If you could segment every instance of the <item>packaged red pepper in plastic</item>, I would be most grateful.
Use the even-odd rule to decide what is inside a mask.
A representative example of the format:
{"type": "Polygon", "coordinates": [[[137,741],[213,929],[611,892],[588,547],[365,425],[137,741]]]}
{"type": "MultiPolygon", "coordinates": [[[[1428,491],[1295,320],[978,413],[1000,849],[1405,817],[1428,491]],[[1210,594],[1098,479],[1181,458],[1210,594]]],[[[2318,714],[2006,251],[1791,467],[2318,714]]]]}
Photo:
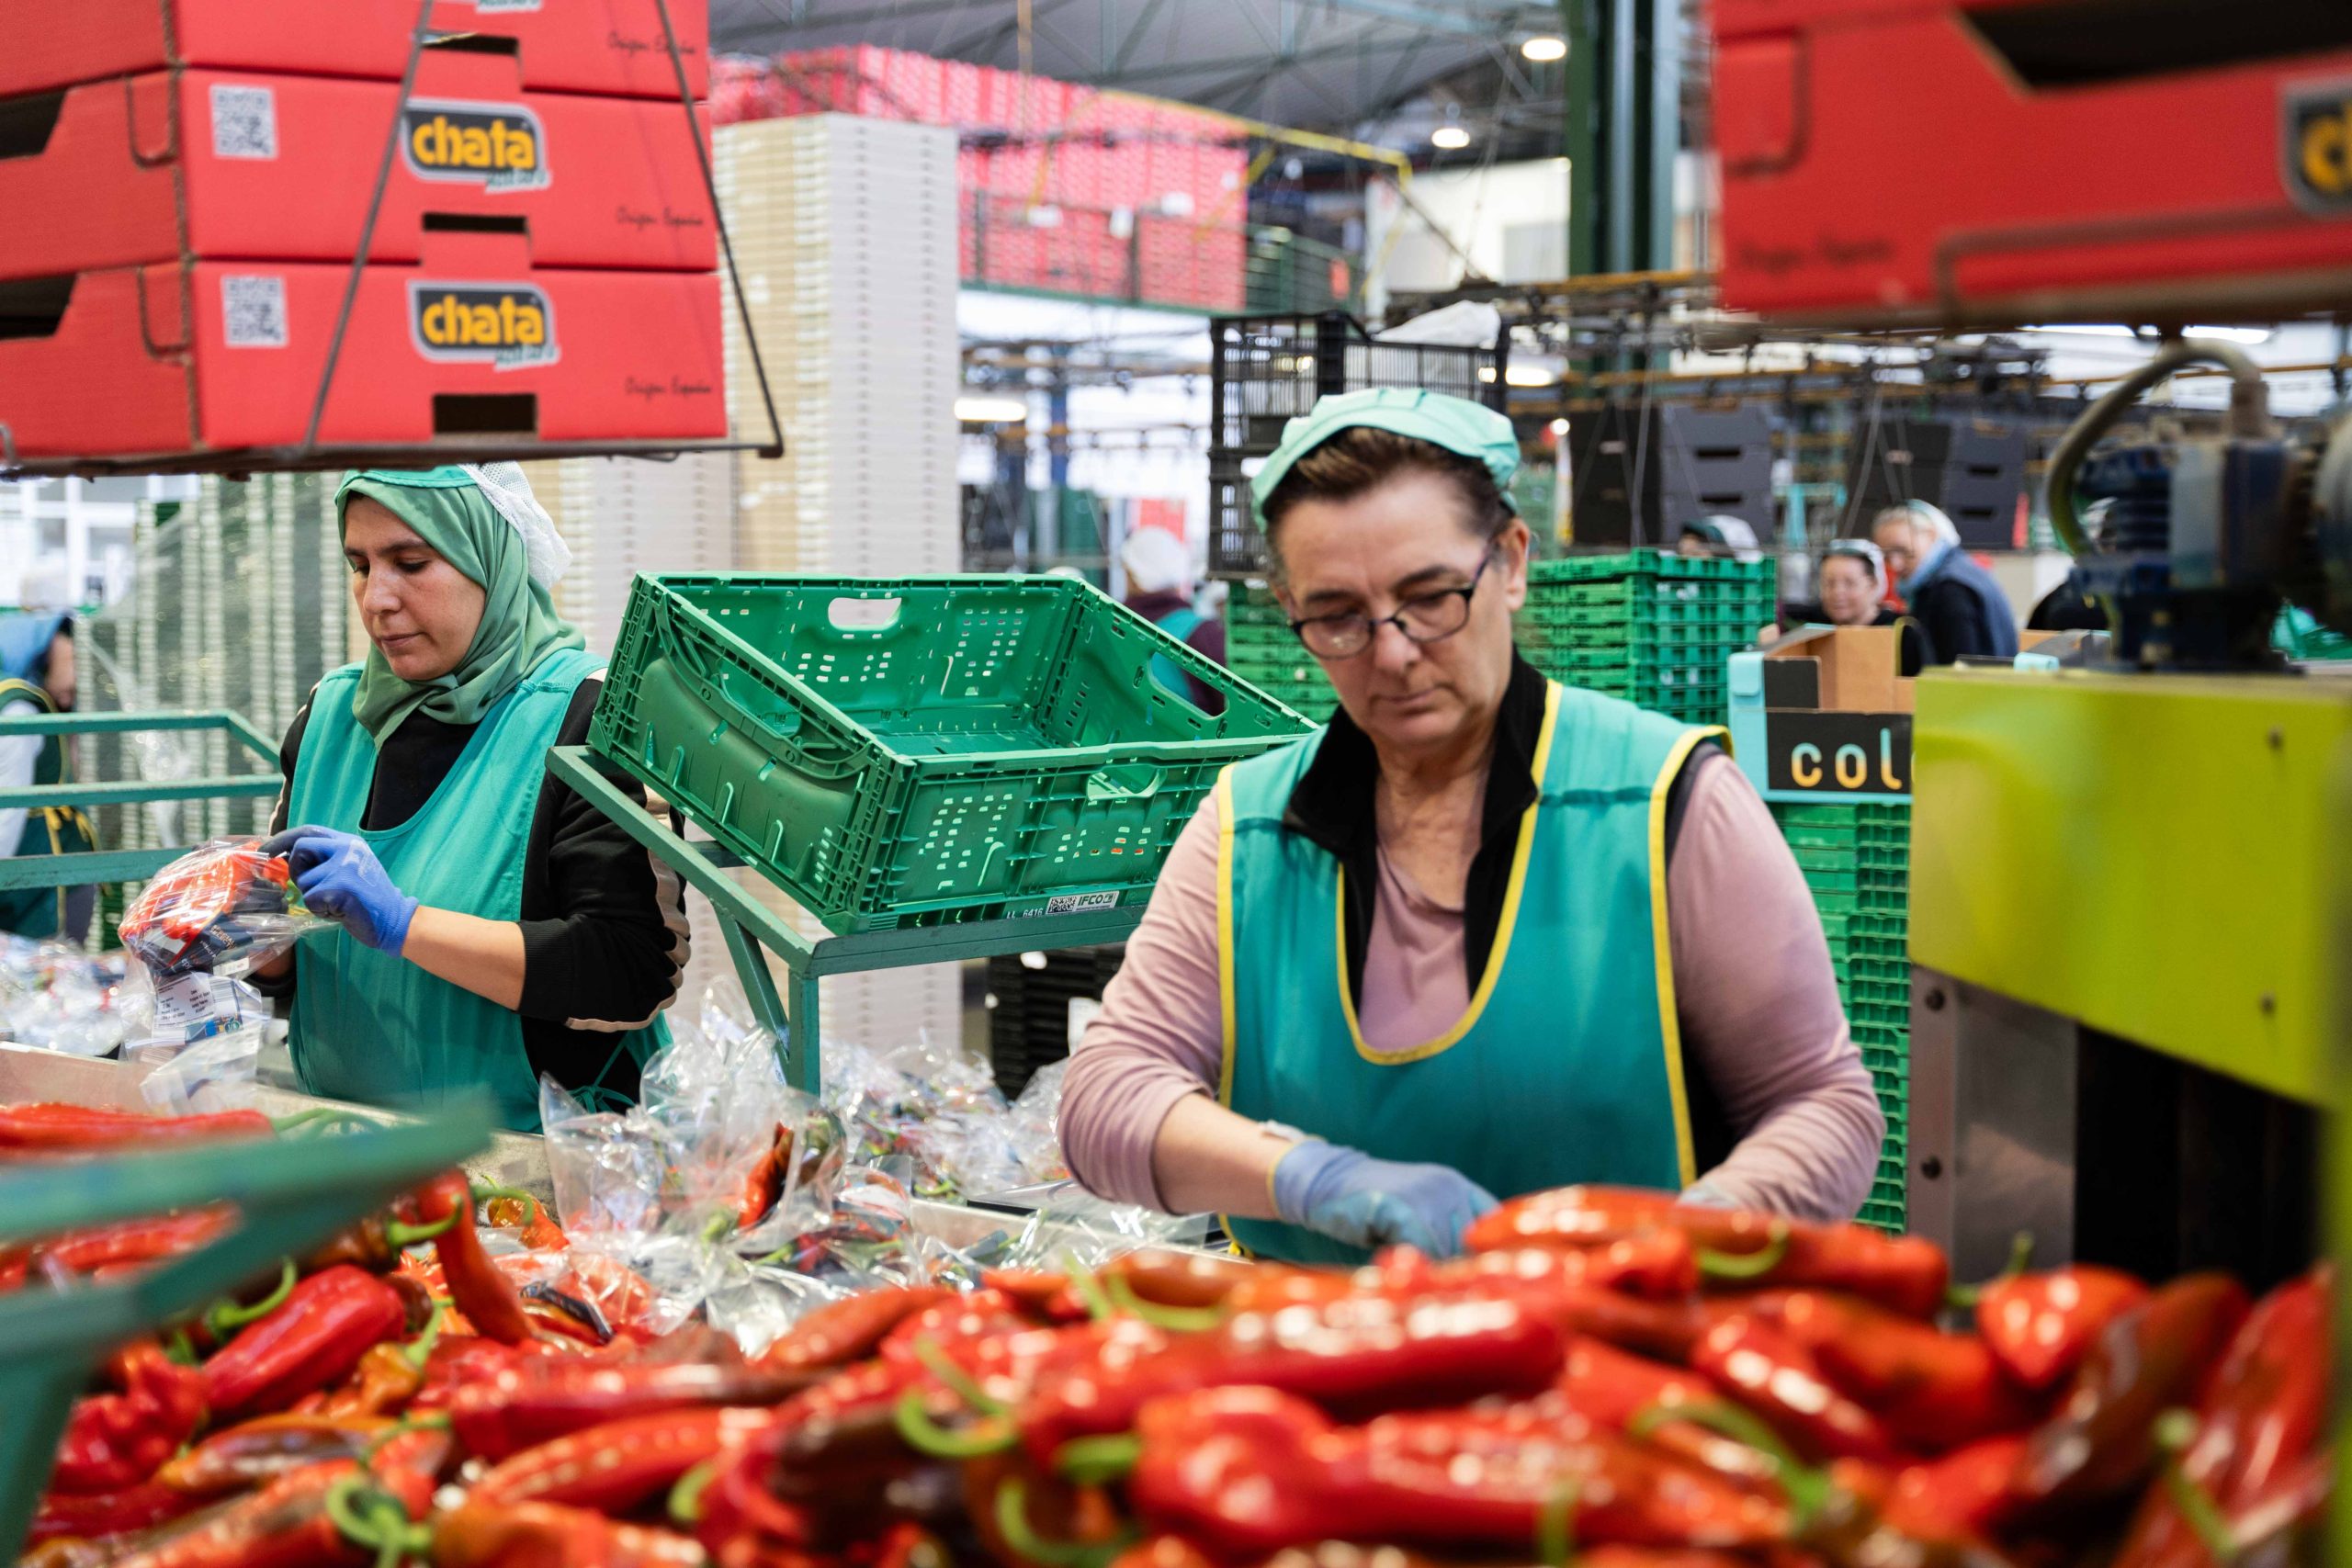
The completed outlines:
{"type": "Polygon", "coordinates": [[[197,972],[236,976],[285,952],[309,931],[333,923],[304,909],[285,858],[263,855],[256,838],[209,840],[167,866],[147,884],[126,913],[119,930],[123,942],[158,977],[175,978],[197,972]]]}

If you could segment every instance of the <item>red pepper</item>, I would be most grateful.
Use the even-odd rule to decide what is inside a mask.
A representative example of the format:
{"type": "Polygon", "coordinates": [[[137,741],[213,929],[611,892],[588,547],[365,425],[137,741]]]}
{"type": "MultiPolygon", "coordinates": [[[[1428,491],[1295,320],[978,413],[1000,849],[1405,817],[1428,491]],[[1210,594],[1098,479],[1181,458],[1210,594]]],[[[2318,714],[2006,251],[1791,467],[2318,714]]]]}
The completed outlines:
{"type": "Polygon", "coordinates": [[[1753,1311],[1773,1321],[1811,1355],[1831,1384],[1874,1414],[1900,1443],[1924,1452],[1943,1452],[1996,1434],[2020,1432],[2033,1424],[2040,1411],[2007,1380],[1987,1344],[1974,1336],[1946,1333],[1922,1322],[1826,1292],[1796,1292],[1756,1299],[1753,1311]]]}
{"type": "Polygon", "coordinates": [[[1102,1271],[1106,1280],[1124,1280],[1136,1297],[1149,1303],[1197,1310],[1224,1304],[1238,1284],[1259,1271],[1259,1266],[1238,1259],[1147,1247],[1112,1259],[1102,1271]]]}
{"type": "Polygon", "coordinates": [[[1533,1293],[1584,1287],[1671,1303],[1697,1292],[1702,1283],[1694,1247],[1689,1236],[1678,1229],[1656,1227],[1611,1241],[1576,1249],[1526,1247],[1487,1251],[1427,1267],[1427,1283],[1435,1290],[1516,1286],[1533,1293]]]}
{"type": "Polygon", "coordinates": [[[476,1229],[469,1180],[461,1170],[451,1170],[429,1181],[413,1196],[413,1224],[423,1226],[445,1225],[433,1239],[435,1253],[455,1306],[478,1334],[507,1345],[520,1344],[534,1337],[533,1325],[515,1283],[487,1256],[476,1229]]]}
{"type": "Polygon", "coordinates": [[[422,1384],[406,1406],[412,1415],[445,1410],[462,1389],[491,1381],[507,1371],[532,1362],[557,1359],[555,1348],[542,1344],[511,1348],[476,1336],[453,1332],[446,1320],[440,1336],[425,1357],[422,1384]]]}
{"type": "Polygon", "coordinates": [[[1966,1543],[1988,1538],[2007,1524],[2014,1506],[2008,1484],[2028,1441],[2021,1433],[1986,1438],[1959,1449],[1932,1462],[1906,1467],[1894,1477],[1883,1502],[1881,1516],[1886,1526],[1911,1539],[1928,1542],[1966,1543]]]}
{"type": "Polygon", "coordinates": [[[347,1385],[330,1393],[321,1407],[324,1414],[352,1416],[389,1416],[404,1409],[424,1387],[424,1372],[411,1358],[410,1347],[388,1340],[372,1347],[364,1354],[347,1385]]]}
{"type": "Polygon", "coordinates": [[[768,1145],[747,1173],[738,1201],[735,1221],[739,1230],[751,1230],[780,1202],[787,1179],[794,1140],[791,1130],[779,1122],[768,1145]]]}
{"type": "Polygon", "coordinates": [[[1464,1239],[1472,1252],[1522,1247],[1581,1248],[1609,1244],[1662,1227],[1681,1231],[1700,1251],[1701,1269],[1712,1289],[1815,1288],[1855,1295],[1915,1317],[1929,1318],[1944,1305],[1949,1288],[1949,1264],[1939,1248],[1920,1237],[1889,1235],[1858,1225],[1817,1225],[1754,1212],[1681,1205],[1668,1194],[1617,1188],[1573,1187],[1528,1195],[1503,1204],[1474,1224],[1464,1239]]]}
{"type": "Polygon", "coordinates": [[[31,1546],[63,1538],[98,1539],[148,1529],[188,1513],[201,1505],[202,1498],[169,1488],[151,1480],[112,1494],[82,1495],[51,1494],[42,1496],[26,1538],[31,1546]]]}
{"type": "Polygon", "coordinates": [[[2074,1372],[2098,1335],[2118,1314],[2145,1300],[2150,1291],[2141,1280],[2117,1270],[2091,1265],[2078,1265],[2052,1271],[1999,1279],[1981,1288],[1974,1314],[1982,1337],[2007,1373],[2025,1388],[2039,1391],[2052,1388],[2074,1372]]]}
{"type": "MultiPolygon", "coordinates": [[[[2323,1270],[2290,1282],[2265,1298],[2245,1319],[2211,1380],[2197,1411],[2194,1433],[2177,1461],[2187,1483],[2203,1492],[2224,1517],[2243,1511],[2279,1486],[2282,1479],[2316,1449],[2324,1431],[2331,1376],[2330,1280],[2323,1270]]],[[[2116,1562],[2134,1568],[2201,1568],[2211,1558],[2165,1484],[2150,1487],[2116,1562]]]]}
{"type": "Polygon", "coordinates": [[[1508,1300],[1468,1297],[1415,1300],[1391,1296],[1357,1296],[1316,1305],[1233,1314],[1213,1331],[1176,1338],[1158,1351],[1129,1359],[1092,1361],[1069,1369],[1043,1385],[1020,1415],[1023,1438],[1040,1467],[1049,1467],[1059,1446],[1071,1438],[1124,1431],[1148,1400],[1226,1384],[1261,1384],[1313,1401],[1342,1414],[1452,1404],[1490,1393],[1534,1393],[1558,1374],[1566,1353],[1562,1335],[1552,1324],[1508,1300]]]}
{"type": "Polygon", "coordinates": [[[488,1224],[500,1228],[519,1230],[521,1245],[530,1250],[567,1250],[571,1244],[567,1234],[548,1215],[545,1206],[527,1193],[502,1190],[494,1192],[484,1204],[483,1216],[488,1224]]]}
{"type": "Polygon", "coordinates": [[[300,1281],[281,1306],[242,1330],[201,1368],[207,1404],[220,1420],[284,1409],[307,1393],[328,1385],[353,1370],[369,1348],[401,1332],[407,1319],[406,1306],[401,1294],[382,1280],[353,1266],[340,1265],[300,1281]]]}
{"type": "Polygon", "coordinates": [[[1033,1318],[1046,1321],[1069,1322],[1087,1315],[1087,1308],[1068,1274],[1029,1268],[1006,1268],[985,1270],[981,1277],[982,1290],[1001,1296],[1033,1318]]]}
{"type": "Polygon", "coordinates": [[[477,1506],[469,1501],[441,1518],[435,1527],[433,1558],[436,1568],[705,1568],[705,1551],[694,1539],[669,1530],[616,1522],[591,1511],[543,1504],[523,1504],[505,1506],[477,1506]]]}
{"type": "Polygon", "coordinates": [[[1721,1385],[1734,1399],[1765,1419],[1810,1459],[1853,1458],[1883,1462],[1894,1458],[1896,1447],[1891,1435],[1876,1417],[1835,1388],[1804,1346],[1760,1316],[1741,1315],[1726,1319],[1711,1329],[1694,1350],[1691,1366],[1721,1385]]]}
{"type": "Polygon", "coordinates": [[[1602,1341],[1587,1337],[1572,1340],[1556,1386],[1571,1407],[1609,1429],[1624,1431],[1639,1416],[1657,1407],[1712,1403],[1720,1396],[1705,1379],[1686,1371],[1626,1352],[1602,1341]]]}
{"type": "Polygon", "coordinates": [[[2245,1292],[2224,1274],[2208,1273],[2182,1277],[2110,1322],[2087,1354],[2057,1413],[2033,1433],[2011,1483],[2020,1504],[2038,1512],[2072,1509],[2120,1497],[2143,1483],[2156,1464],[2155,1419],[2175,1405],[2192,1404],[2248,1312],[2245,1292]]]}
{"type": "Polygon", "coordinates": [[[665,1494],[685,1472],[728,1448],[751,1442],[777,1420],[775,1411],[715,1406],[633,1417],[592,1427],[516,1453],[499,1463],[469,1490],[468,1504],[499,1506],[520,1503],[560,1504],[617,1516],[632,1512],[650,1498],[665,1494]]]}
{"type": "Polygon", "coordinates": [[[1789,1517],[1780,1506],[1621,1440],[1595,1433],[1573,1439],[1464,1412],[1384,1416],[1361,1428],[1339,1427],[1312,1405],[1269,1388],[1232,1386],[1153,1402],[1139,1416],[1141,1454],[1127,1488],[1145,1520],[1232,1557],[1252,1557],[1338,1536],[1389,1541],[1531,1548],[1552,1528],[1577,1542],[1762,1550],[1785,1539],[1789,1517]]]}
{"type": "Polygon", "coordinates": [[[197,1429],[207,1413],[203,1380],[196,1369],[172,1362],[153,1341],[140,1341],[125,1348],[109,1359],[106,1374],[116,1392],[85,1397],[74,1404],[49,1483],[51,1492],[85,1495],[119,1492],[148,1480],[197,1429]]]}
{"type": "Polygon", "coordinates": [[[1037,1326],[1009,1294],[985,1287],[967,1295],[951,1294],[900,1321],[881,1341],[876,1351],[883,1359],[904,1363],[917,1359],[916,1347],[925,1345],[943,1347],[970,1340],[1017,1333],[1037,1326]]]}
{"type": "Polygon", "coordinates": [[[273,1136],[276,1129],[267,1115],[246,1110],[175,1117],[168,1117],[57,1103],[0,1105],[0,1150],[28,1154],[83,1152],[159,1142],[187,1142],[273,1136]]]}
{"type": "Polygon", "coordinates": [[[819,1307],[800,1317],[771,1346],[762,1359],[763,1365],[780,1371],[807,1371],[844,1366],[872,1354],[887,1335],[904,1321],[938,1303],[955,1299],[956,1292],[940,1286],[899,1286],[857,1293],[819,1307]]]}
{"type": "Polygon", "coordinates": [[[225,1207],[209,1207],[161,1217],[145,1217],[74,1232],[33,1246],[30,1256],[34,1264],[51,1266],[84,1274],[121,1264],[142,1264],[176,1257],[209,1244],[229,1231],[237,1223],[235,1211],[225,1207]]]}
{"type": "Polygon", "coordinates": [[[288,1472],[328,1460],[359,1458],[394,1423],[383,1416],[281,1414],[262,1416],[211,1433],[163,1465],[155,1479],[167,1487],[203,1497],[246,1490],[288,1472]]]}
{"type": "Polygon", "coordinates": [[[447,1401],[454,1431],[470,1452],[496,1461],[572,1433],[627,1418],[700,1406],[773,1404],[802,1387],[802,1379],[754,1366],[689,1361],[615,1363],[563,1358],[546,1358],[511,1363],[486,1380],[459,1387],[447,1401]]]}

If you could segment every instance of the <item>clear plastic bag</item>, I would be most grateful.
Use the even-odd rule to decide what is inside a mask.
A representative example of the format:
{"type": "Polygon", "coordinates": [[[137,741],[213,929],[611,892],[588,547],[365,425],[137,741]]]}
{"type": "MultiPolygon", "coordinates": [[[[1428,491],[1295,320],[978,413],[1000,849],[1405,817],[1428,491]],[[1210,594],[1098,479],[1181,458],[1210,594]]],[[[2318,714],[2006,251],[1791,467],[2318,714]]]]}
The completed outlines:
{"type": "Polygon", "coordinates": [[[0,1040],[84,1057],[102,1057],[117,1052],[132,1032],[133,1021],[126,1011],[126,956],[119,953],[90,955],[62,943],[0,933],[0,1040]]]}
{"type": "Polygon", "coordinates": [[[141,1098],[161,1113],[175,1116],[248,1108],[254,1103],[258,1060],[268,1032],[264,1022],[257,1021],[175,1047],[145,1047],[127,1054],[127,1059],[152,1061],[153,1066],[139,1084],[141,1098]]]}
{"type": "Polygon", "coordinates": [[[1036,1070],[1012,1105],[1007,1117],[1007,1134],[1014,1155],[1027,1180],[1034,1183],[1069,1180],[1071,1175],[1061,1153],[1058,1134],[1058,1120],[1069,1061],[1065,1057],[1036,1070]]]}
{"type": "Polygon", "coordinates": [[[237,976],[290,949],[304,934],[333,923],[303,908],[285,858],[262,855],[256,837],[209,840],[164,868],[148,883],[125,915],[119,930],[125,945],[162,979],[200,973],[237,976]]]}

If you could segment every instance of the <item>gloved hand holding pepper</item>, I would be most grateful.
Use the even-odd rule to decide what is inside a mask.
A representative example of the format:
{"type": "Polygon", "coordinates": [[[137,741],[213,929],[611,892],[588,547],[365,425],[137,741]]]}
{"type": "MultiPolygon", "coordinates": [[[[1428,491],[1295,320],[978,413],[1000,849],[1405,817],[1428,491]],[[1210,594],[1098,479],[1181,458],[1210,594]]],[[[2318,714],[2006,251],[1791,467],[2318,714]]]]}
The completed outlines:
{"type": "Polygon", "coordinates": [[[266,852],[287,855],[307,908],[336,920],[360,943],[398,957],[419,903],[394,886],[367,839],[357,834],[315,826],[299,826],[274,836],[263,846],[266,852]]]}
{"type": "Polygon", "coordinates": [[[1299,1142],[1278,1161],[1272,1174],[1272,1193],[1279,1216],[1287,1223],[1351,1245],[1374,1248],[1395,1244],[1408,1245],[1433,1257],[1450,1257],[1461,1252],[1463,1232],[1476,1218],[1496,1207],[1497,1199],[1462,1174],[1442,1165],[1391,1162],[1317,1140],[1299,1142]]]}

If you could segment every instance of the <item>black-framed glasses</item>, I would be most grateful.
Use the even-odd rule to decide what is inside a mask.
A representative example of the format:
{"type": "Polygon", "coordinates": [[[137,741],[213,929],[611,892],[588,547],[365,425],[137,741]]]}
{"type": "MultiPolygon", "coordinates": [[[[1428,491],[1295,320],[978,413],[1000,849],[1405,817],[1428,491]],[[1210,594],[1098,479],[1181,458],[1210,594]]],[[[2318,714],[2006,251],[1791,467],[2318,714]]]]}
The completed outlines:
{"type": "Polygon", "coordinates": [[[1380,625],[1393,625],[1409,640],[1417,644],[1435,643],[1458,633],[1467,624],[1472,598],[1499,547],[1490,543],[1469,583],[1418,595],[1402,602],[1393,615],[1376,619],[1357,612],[1293,620],[1289,626],[1309,650],[1323,659],[1343,659],[1356,655],[1371,646],[1380,625]]]}

